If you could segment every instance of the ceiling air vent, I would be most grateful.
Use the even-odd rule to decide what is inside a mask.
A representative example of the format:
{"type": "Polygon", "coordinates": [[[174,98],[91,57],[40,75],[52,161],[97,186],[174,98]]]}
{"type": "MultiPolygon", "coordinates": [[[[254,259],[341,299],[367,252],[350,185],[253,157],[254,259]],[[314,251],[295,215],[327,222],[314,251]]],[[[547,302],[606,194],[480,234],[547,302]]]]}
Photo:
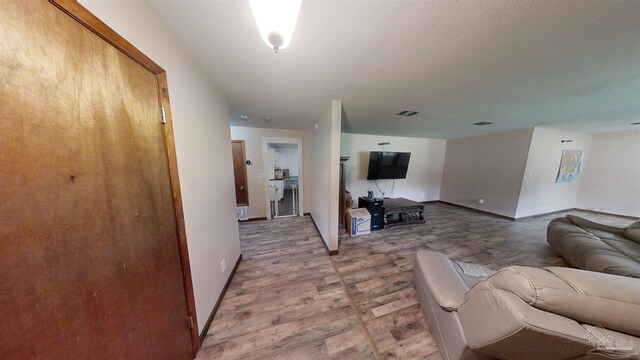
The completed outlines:
{"type": "Polygon", "coordinates": [[[397,114],[397,115],[404,116],[413,116],[419,113],[415,111],[406,111],[406,110],[397,114]]]}
{"type": "Polygon", "coordinates": [[[481,121],[483,122],[478,122],[473,124],[473,125],[480,126],[484,126],[494,124],[491,122],[481,121]]]}

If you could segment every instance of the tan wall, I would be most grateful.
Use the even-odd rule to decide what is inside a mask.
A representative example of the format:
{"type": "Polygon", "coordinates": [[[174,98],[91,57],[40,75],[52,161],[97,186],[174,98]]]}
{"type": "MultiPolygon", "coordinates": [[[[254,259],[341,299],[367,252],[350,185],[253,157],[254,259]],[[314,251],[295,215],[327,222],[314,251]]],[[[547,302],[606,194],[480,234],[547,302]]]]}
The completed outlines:
{"type": "Polygon", "coordinates": [[[640,131],[627,131],[594,135],[589,160],[585,165],[576,207],[580,208],[630,216],[640,217],[640,131]]]}
{"type": "Polygon", "coordinates": [[[515,216],[533,129],[524,129],[493,134],[456,139],[447,140],[441,192],[441,200],[514,218],[515,216]],[[478,204],[477,198],[484,198],[484,205],[478,204]]]}
{"type": "Polygon", "coordinates": [[[555,183],[563,150],[583,150],[583,168],[589,166],[589,151],[593,135],[566,131],[535,127],[533,134],[516,213],[517,218],[530,216],[573,208],[575,208],[581,181],[585,178],[582,172],[573,182],[561,183],[555,183]],[[562,144],[561,140],[573,140],[562,144]]]}
{"type": "Polygon", "coordinates": [[[338,250],[338,220],[339,182],[340,137],[342,113],[342,105],[340,100],[333,100],[325,109],[317,121],[317,129],[310,130],[310,160],[312,165],[310,169],[311,198],[310,211],[323,238],[330,250],[338,250]]]}
{"type": "Polygon", "coordinates": [[[369,189],[373,189],[376,197],[382,197],[378,187],[388,196],[395,197],[402,197],[417,201],[439,200],[446,145],[447,140],[358,134],[342,133],[341,138],[341,156],[349,156],[350,158],[345,164],[346,189],[351,192],[354,199],[360,196],[366,196],[369,189]],[[388,180],[379,180],[376,187],[373,181],[367,181],[368,160],[370,151],[387,151],[410,152],[411,156],[406,179],[388,180]],[[377,144],[381,142],[391,142],[383,147],[377,144]],[[393,193],[390,192],[393,186],[393,193]]]}

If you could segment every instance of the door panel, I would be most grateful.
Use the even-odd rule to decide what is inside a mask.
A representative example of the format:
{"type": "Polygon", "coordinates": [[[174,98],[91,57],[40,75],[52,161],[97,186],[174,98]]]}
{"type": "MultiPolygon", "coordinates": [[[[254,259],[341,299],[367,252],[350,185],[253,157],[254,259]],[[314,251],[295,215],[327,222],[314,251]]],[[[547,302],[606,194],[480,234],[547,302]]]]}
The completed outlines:
{"type": "Polygon", "coordinates": [[[244,141],[238,140],[232,140],[232,147],[233,163],[235,184],[236,198],[236,202],[238,206],[244,206],[249,204],[248,199],[248,193],[246,171],[246,164],[245,145],[244,141]]]}
{"type": "Polygon", "coordinates": [[[159,109],[157,80],[155,76],[55,7],[44,1],[0,1],[0,115],[0,221],[0,359],[79,359],[83,358],[104,359],[187,359],[193,356],[179,251],[170,179],[159,109]]]}

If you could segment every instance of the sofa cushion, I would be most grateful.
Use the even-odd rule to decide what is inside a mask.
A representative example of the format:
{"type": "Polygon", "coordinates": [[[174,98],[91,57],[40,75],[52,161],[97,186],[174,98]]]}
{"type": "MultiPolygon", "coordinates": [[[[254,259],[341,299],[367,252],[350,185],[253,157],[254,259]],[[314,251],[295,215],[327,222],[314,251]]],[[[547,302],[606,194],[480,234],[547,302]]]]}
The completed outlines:
{"type": "Polygon", "coordinates": [[[626,238],[634,241],[638,243],[640,243],[640,221],[638,221],[631,224],[631,225],[627,227],[623,235],[626,238]]]}
{"type": "Polygon", "coordinates": [[[621,228],[599,224],[571,214],[565,217],[552,220],[548,226],[547,235],[547,241],[566,261],[574,267],[613,274],[640,278],[640,243],[631,240],[626,237],[627,228],[621,228]]]}
{"type": "Polygon", "coordinates": [[[617,275],[640,278],[640,270],[638,262],[635,260],[618,253],[606,252],[608,253],[599,253],[593,254],[586,259],[585,268],[594,271],[617,275]]]}
{"type": "Polygon", "coordinates": [[[627,256],[634,259],[640,259],[640,243],[632,242],[634,241],[606,238],[601,239],[608,245],[627,256]]]}
{"type": "Polygon", "coordinates": [[[608,225],[597,223],[581,217],[574,215],[569,214],[565,217],[569,220],[574,224],[582,228],[588,228],[595,229],[614,234],[622,235],[626,229],[624,228],[608,225]]]}
{"type": "Polygon", "coordinates": [[[548,268],[542,269],[514,266],[503,269],[474,286],[466,295],[467,300],[481,291],[489,289],[498,289],[510,292],[532,306],[542,310],[551,312],[581,322],[601,326],[606,328],[640,336],[640,279],[632,278],[568,268],[548,268]]]}
{"type": "Polygon", "coordinates": [[[487,354],[492,359],[545,360],[558,360],[575,359],[587,353],[593,346],[584,338],[589,335],[585,328],[574,320],[530,306],[517,296],[507,291],[496,289],[487,289],[478,292],[460,307],[458,311],[468,345],[477,353],[487,354]]]}
{"type": "Polygon", "coordinates": [[[585,268],[587,258],[596,252],[614,253],[618,253],[615,249],[598,238],[589,234],[570,234],[549,241],[551,245],[555,247],[571,265],[581,268],[585,268]]]}

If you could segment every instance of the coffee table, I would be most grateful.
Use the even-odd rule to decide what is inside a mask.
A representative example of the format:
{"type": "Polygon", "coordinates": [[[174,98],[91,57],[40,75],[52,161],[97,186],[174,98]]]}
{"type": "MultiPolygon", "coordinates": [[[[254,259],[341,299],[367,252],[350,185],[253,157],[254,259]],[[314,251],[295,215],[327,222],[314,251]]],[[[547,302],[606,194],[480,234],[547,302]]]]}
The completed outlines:
{"type": "Polygon", "coordinates": [[[423,223],[425,222],[423,215],[424,207],[423,203],[418,202],[404,198],[394,198],[390,199],[383,199],[385,228],[388,228],[400,225],[423,223]]]}

